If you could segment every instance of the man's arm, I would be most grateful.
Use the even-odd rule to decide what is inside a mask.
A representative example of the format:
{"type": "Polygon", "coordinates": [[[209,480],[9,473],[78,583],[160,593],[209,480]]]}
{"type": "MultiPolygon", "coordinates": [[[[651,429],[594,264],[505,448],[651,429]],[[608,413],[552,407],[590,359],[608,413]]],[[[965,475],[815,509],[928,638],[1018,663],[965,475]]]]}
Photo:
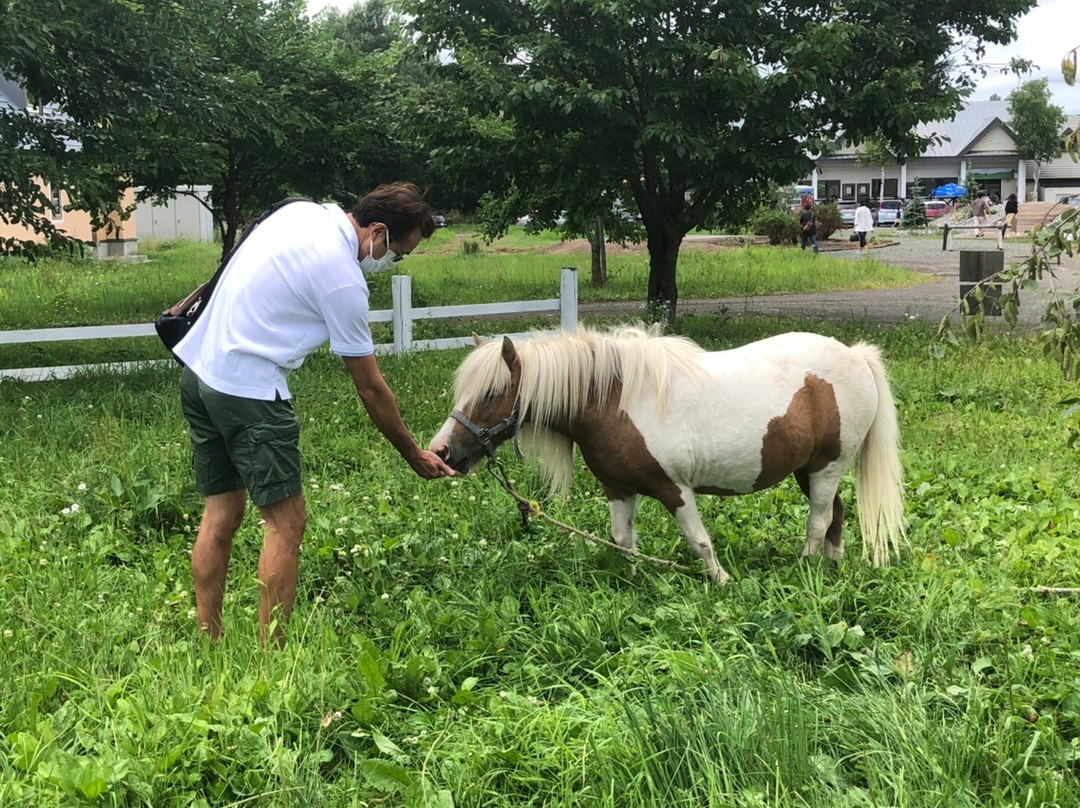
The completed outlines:
{"type": "Polygon", "coordinates": [[[456,472],[444,463],[441,458],[417,445],[402,418],[393,394],[381,375],[374,355],[360,357],[342,357],[352,377],[358,394],[368,414],[376,426],[419,476],[430,479],[446,476],[456,476],[456,472]]]}

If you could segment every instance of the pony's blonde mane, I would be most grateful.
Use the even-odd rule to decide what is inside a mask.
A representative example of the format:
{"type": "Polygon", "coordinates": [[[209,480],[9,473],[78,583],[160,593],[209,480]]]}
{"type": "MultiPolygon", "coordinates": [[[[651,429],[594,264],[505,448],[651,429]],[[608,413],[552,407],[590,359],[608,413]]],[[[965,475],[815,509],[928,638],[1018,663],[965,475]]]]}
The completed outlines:
{"type": "MultiPolygon", "coordinates": [[[[685,337],[660,335],[658,327],[623,326],[603,332],[583,328],[574,333],[551,334],[536,332],[527,340],[514,342],[521,365],[520,403],[522,418],[530,422],[522,430],[525,447],[539,462],[553,489],[564,490],[569,486],[572,469],[572,442],[547,428],[551,423],[571,421],[580,416],[590,403],[603,406],[618,386],[620,409],[625,409],[634,398],[647,395],[661,413],[668,404],[672,372],[694,377],[704,374],[696,360],[703,350],[685,337]]],[[[501,354],[501,339],[481,344],[459,367],[455,381],[455,399],[459,410],[464,410],[479,397],[503,394],[510,384],[510,374],[501,354]]]]}

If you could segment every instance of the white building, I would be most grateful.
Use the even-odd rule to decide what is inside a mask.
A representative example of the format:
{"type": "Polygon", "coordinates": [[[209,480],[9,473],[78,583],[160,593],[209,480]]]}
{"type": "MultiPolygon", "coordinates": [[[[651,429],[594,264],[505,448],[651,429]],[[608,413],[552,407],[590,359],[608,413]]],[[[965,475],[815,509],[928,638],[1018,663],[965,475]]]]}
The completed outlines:
{"type": "MultiPolygon", "coordinates": [[[[816,169],[808,182],[817,189],[818,198],[834,198],[844,201],[854,201],[861,198],[878,199],[882,194],[886,198],[909,197],[916,177],[925,193],[937,186],[951,182],[963,185],[969,178],[974,178],[982,188],[1003,198],[1015,192],[1021,200],[1031,198],[1034,193],[1034,161],[1020,158],[1010,127],[1006,101],[971,102],[950,120],[923,123],[916,130],[922,136],[937,135],[941,142],[931,145],[917,158],[906,163],[881,166],[857,166],[859,146],[846,146],[833,154],[815,159],[816,169]]],[[[1041,168],[1038,200],[1055,202],[1066,196],[1080,193],[1080,165],[1065,154],[1041,168]]],[[[1080,127],[1080,114],[1067,117],[1062,137],[1080,127]]]]}

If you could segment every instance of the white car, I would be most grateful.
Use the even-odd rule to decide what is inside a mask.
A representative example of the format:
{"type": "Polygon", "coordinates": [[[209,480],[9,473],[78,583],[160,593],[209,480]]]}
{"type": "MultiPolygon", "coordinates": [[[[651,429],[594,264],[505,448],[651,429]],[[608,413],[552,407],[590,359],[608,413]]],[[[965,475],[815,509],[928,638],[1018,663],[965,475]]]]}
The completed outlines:
{"type": "Polygon", "coordinates": [[[876,222],[878,226],[899,226],[902,220],[903,212],[903,202],[900,200],[883,200],[878,208],[876,215],[876,222]]]}

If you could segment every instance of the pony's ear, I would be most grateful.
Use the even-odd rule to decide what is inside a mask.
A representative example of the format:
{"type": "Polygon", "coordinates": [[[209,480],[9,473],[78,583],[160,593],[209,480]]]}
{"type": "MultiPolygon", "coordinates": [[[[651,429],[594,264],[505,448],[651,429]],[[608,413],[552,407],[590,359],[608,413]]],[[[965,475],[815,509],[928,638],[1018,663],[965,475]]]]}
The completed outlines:
{"type": "Polygon", "coordinates": [[[520,374],[521,363],[512,340],[508,336],[504,336],[502,344],[501,353],[503,359],[511,372],[512,379],[516,372],[520,374]]]}
{"type": "Polygon", "coordinates": [[[483,345],[488,341],[483,338],[474,331],[472,335],[475,347],[479,348],[483,345]]]}

